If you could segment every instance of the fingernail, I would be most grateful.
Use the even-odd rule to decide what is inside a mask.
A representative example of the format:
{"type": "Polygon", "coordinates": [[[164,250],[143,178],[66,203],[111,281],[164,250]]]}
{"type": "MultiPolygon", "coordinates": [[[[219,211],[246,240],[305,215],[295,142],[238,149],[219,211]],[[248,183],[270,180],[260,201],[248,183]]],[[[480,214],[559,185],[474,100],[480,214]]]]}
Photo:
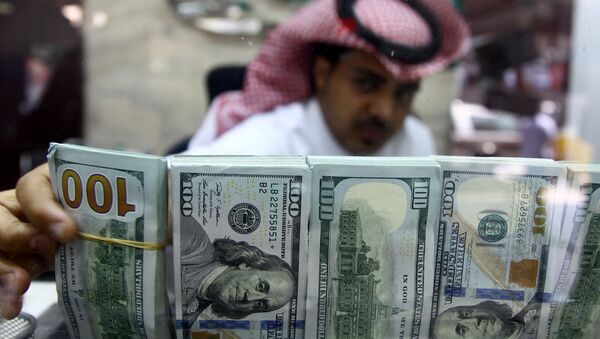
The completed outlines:
{"type": "Polygon", "coordinates": [[[0,274],[0,283],[4,289],[10,286],[12,287],[12,283],[14,282],[14,273],[2,273],[4,274],[0,274]]]}
{"type": "Polygon", "coordinates": [[[62,223],[54,223],[49,225],[49,230],[52,234],[55,239],[59,240],[63,240],[64,239],[65,231],[64,233],[65,225],[62,223]]]}
{"type": "Polygon", "coordinates": [[[9,320],[14,318],[18,315],[20,310],[22,306],[23,300],[22,296],[11,292],[2,291],[0,295],[0,315],[4,318],[9,320]]]}
{"type": "Polygon", "coordinates": [[[12,319],[19,313],[15,314],[15,305],[19,303],[20,297],[16,292],[14,286],[12,286],[14,281],[14,273],[5,273],[0,275],[0,315],[6,319],[12,319]]]}

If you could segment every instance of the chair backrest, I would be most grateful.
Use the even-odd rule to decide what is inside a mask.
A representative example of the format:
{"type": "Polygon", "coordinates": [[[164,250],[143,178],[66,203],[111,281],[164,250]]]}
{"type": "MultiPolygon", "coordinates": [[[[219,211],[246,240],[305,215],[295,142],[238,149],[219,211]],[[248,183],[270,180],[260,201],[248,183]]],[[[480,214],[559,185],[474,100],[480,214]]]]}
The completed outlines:
{"type": "MultiPolygon", "coordinates": [[[[246,70],[246,66],[240,65],[225,65],[214,68],[207,74],[205,83],[208,97],[208,105],[214,100],[214,98],[220,94],[229,91],[243,89],[244,78],[246,70]]],[[[165,154],[175,154],[180,153],[186,150],[191,136],[189,136],[179,141],[170,147],[165,154]]]]}
{"type": "Polygon", "coordinates": [[[209,100],[209,104],[213,101],[215,97],[224,92],[235,90],[239,90],[243,88],[244,78],[246,70],[246,66],[240,65],[226,65],[224,66],[219,66],[209,71],[206,77],[206,84],[209,100]]]}

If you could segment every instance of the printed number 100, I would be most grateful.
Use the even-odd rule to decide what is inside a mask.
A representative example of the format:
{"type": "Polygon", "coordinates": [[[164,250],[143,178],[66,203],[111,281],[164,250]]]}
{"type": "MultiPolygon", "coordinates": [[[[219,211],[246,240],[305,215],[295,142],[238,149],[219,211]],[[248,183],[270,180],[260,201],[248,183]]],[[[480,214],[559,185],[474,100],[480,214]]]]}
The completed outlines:
{"type": "MultiPolygon", "coordinates": [[[[122,177],[116,177],[116,201],[113,201],[115,194],[114,182],[112,182],[105,176],[101,174],[92,174],[87,179],[85,185],[85,200],[92,211],[101,214],[106,214],[112,210],[114,202],[116,202],[117,208],[117,216],[123,217],[130,212],[135,212],[136,206],[127,202],[127,185],[126,178],[122,177]],[[99,190],[95,190],[98,186],[99,190]]],[[[73,209],[79,209],[84,200],[83,189],[84,191],[83,182],[79,173],[72,169],[68,169],[63,172],[61,180],[63,200],[67,206],[73,209]],[[69,184],[72,184],[73,191],[69,191],[69,184]]]]}
{"type": "Polygon", "coordinates": [[[412,203],[412,209],[426,209],[428,205],[429,193],[429,182],[422,180],[417,179],[413,182],[412,203]]]}

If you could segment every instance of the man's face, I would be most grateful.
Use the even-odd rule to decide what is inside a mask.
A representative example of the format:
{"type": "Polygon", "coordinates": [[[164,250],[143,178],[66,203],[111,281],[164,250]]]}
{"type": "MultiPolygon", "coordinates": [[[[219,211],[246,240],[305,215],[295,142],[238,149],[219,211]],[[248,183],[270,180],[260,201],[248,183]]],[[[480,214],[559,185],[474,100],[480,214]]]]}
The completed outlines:
{"type": "Polygon", "coordinates": [[[443,312],[435,321],[434,332],[436,338],[486,338],[490,339],[495,338],[500,338],[503,331],[507,326],[504,320],[494,312],[485,308],[476,306],[466,306],[462,307],[456,307],[443,312]]]}
{"type": "Polygon", "coordinates": [[[287,273],[283,271],[263,271],[245,266],[244,264],[239,267],[232,267],[220,275],[211,285],[209,292],[213,301],[226,309],[244,312],[264,312],[280,308],[288,302],[293,297],[294,283],[291,276],[287,273]]]}
{"type": "Polygon", "coordinates": [[[314,64],[313,73],[317,96],[326,122],[333,135],[340,144],[350,152],[354,154],[369,154],[375,152],[385,144],[403,124],[404,119],[410,108],[413,96],[418,88],[418,83],[398,83],[377,58],[367,53],[359,51],[351,51],[342,55],[338,63],[333,65],[323,57],[317,57],[314,64]]]}

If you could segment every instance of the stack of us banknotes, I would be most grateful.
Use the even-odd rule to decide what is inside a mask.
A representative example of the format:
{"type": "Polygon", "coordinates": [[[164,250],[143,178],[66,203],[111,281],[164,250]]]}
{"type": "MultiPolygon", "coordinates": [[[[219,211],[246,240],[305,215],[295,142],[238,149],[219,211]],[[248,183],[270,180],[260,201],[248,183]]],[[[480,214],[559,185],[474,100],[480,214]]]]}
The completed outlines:
{"type": "Polygon", "coordinates": [[[321,157],[176,156],[169,158],[56,144],[48,151],[52,183],[57,198],[79,223],[80,239],[62,247],[56,257],[58,301],[73,338],[545,338],[595,338],[600,329],[600,166],[534,159],[447,157],[419,158],[321,157]]]}

